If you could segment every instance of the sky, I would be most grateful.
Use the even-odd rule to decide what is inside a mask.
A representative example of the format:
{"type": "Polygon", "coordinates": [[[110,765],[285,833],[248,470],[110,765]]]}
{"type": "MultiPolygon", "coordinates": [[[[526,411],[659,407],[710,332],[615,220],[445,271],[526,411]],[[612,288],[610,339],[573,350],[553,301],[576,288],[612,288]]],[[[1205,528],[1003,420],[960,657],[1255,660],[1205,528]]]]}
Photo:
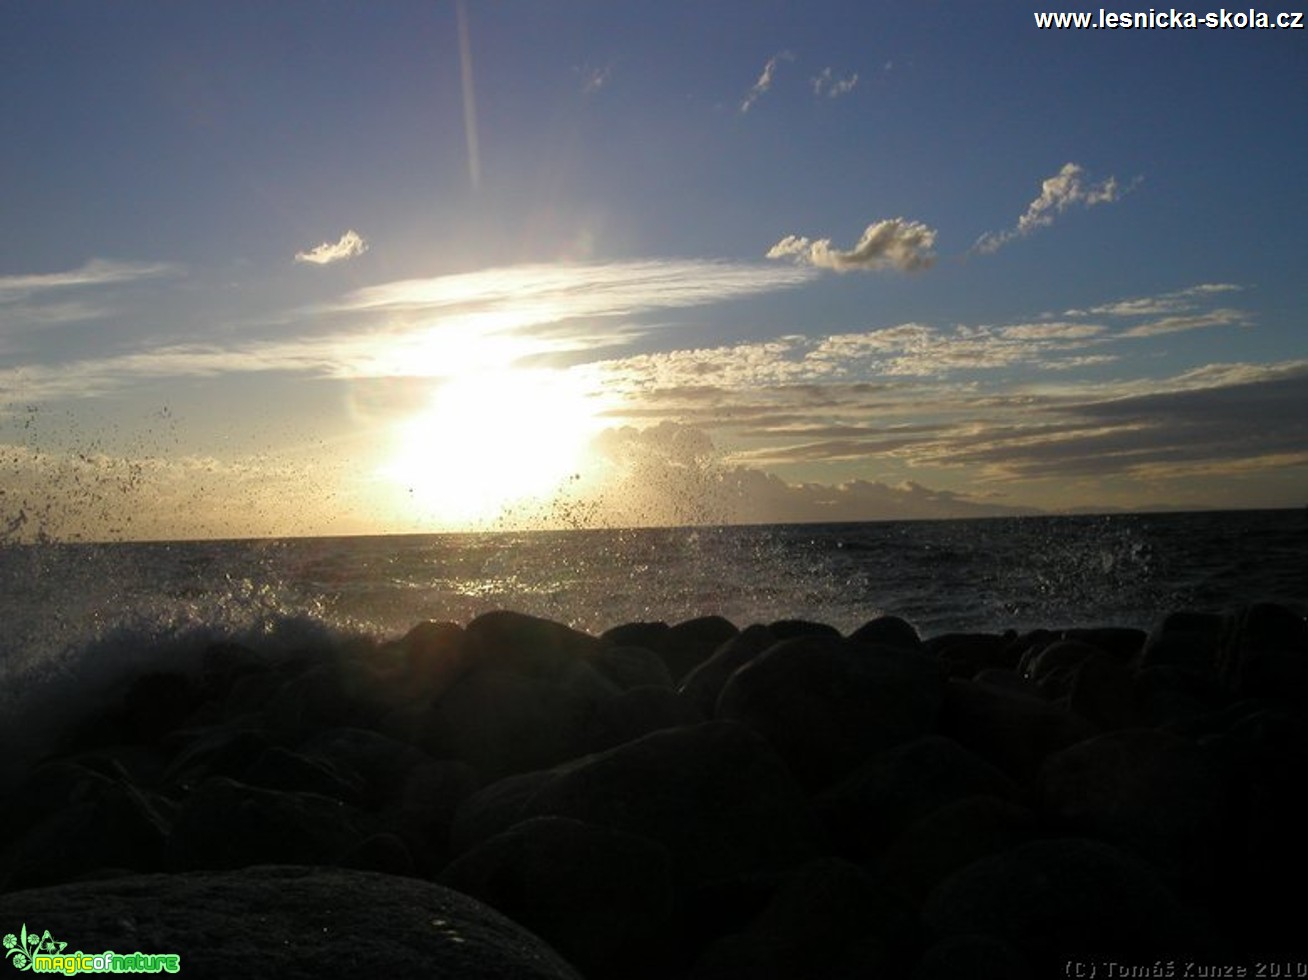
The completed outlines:
{"type": "Polygon", "coordinates": [[[0,5],[0,540],[170,538],[981,516],[1016,513],[1303,506],[1308,500],[1308,180],[1308,30],[1042,30],[1019,3],[737,0],[661,4],[542,0],[226,3],[46,1],[0,5]]]}

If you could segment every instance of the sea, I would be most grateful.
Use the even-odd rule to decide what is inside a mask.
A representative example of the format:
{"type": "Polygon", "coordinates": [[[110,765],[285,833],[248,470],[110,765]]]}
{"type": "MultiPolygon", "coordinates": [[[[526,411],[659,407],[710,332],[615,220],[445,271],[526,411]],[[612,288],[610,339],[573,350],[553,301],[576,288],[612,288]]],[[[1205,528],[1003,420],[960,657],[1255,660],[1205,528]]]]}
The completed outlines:
{"type": "Polygon", "coordinates": [[[794,618],[826,622],[846,632],[883,613],[902,616],[927,637],[944,632],[1118,625],[1148,628],[1173,609],[1221,611],[1254,602],[1274,601],[1308,614],[1308,510],[1267,510],[794,525],[585,530],[135,543],[0,543],[0,743],[22,741],[139,670],[189,666],[214,642],[237,642],[274,656],[284,651],[323,650],[397,637],[422,620],[465,622],[483,611],[507,608],[557,620],[594,633],[630,621],[678,621],[716,613],[740,625],[794,618]]]}

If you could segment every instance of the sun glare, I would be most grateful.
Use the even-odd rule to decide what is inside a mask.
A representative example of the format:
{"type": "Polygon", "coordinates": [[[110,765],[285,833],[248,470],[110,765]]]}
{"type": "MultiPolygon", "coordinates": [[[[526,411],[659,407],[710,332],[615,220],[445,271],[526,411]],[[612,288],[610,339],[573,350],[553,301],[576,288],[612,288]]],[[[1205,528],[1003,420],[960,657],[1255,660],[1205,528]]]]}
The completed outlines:
{"type": "Polygon", "coordinates": [[[509,369],[463,375],[440,383],[427,409],[403,423],[398,430],[395,451],[382,473],[408,493],[415,515],[443,527],[469,527],[492,521],[514,506],[544,504],[583,466],[589,441],[602,427],[597,396],[576,378],[561,370],[509,369]]]}

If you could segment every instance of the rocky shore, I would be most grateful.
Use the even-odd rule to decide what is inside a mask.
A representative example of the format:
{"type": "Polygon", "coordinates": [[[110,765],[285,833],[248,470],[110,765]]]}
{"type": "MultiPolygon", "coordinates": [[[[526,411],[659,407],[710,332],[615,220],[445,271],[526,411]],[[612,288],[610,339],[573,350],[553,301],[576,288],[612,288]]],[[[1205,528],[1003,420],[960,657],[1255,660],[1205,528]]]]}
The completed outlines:
{"type": "Polygon", "coordinates": [[[920,636],[909,622],[883,616],[846,635],[818,622],[784,621],[740,627],[719,617],[623,625],[596,636],[511,611],[487,613],[464,625],[424,622],[398,640],[268,659],[237,645],[211,647],[200,670],[133,677],[98,714],[71,722],[58,750],[0,789],[0,934],[41,930],[73,950],[178,954],[184,975],[345,977],[370,972],[459,977],[724,978],[1067,976],[1068,963],[1237,967],[1308,960],[1299,888],[1308,882],[1308,836],[1301,827],[1308,758],[1308,624],[1283,606],[1259,605],[1223,613],[1173,612],[1150,631],[1114,628],[920,636]]]}

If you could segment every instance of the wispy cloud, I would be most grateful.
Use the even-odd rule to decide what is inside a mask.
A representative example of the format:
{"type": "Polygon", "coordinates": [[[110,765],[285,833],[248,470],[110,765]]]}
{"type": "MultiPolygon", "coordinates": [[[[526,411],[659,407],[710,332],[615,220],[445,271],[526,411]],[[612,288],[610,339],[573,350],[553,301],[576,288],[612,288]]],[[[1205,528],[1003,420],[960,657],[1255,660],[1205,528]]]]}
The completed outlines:
{"type": "Polygon", "coordinates": [[[588,68],[580,70],[582,77],[582,93],[586,95],[592,95],[600,91],[608,85],[613,69],[611,64],[596,68],[588,68]]]}
{"type": "Polygon", "coordinates": [[[795,286],[812,278],[812,271],[764,264],[650,260],[624,263],[513,266],[466,274],[399,281],[352,291],[330,304],[302,309],[277,321],[281,329],[301,327],[301,336],[238,340],[225,344],[206,342],[157,345],[104,357],[21,364],[0,369],[0,387],[19,392],[28,400],[94,397],[151,378],[178,378],[274,372],[324,378],[447,377],[478,370],[501,369],[532,359],[587,355],[629,344],[645,331],[640,318],[661,310],[694,307],[795,286]]]}
{"type": "Polygon", "coordinates": [[[826,66],[821,73],[810,80],[814,95],[833,99],[847,94],[855,88],[859,81],[858,73],[853,73],[843,78],[835,78],[832,68],[826,66]]]}
{"type": "Polygon", "coordinates": [[[23,299],[36,295],[82,287],[96,287],[122,284],[175,274],[180,270],[177,266],[166,263],[136,263],[97,259],[92,259],[79,268],[63,272],[7,276],[0,277],[0,303],[23,299]]]}
{"type": "Polygon", "coordinates": [[[1148,297],[1140,297],[1096,306],[1086,310],[1067,310],[1064,316],[1079,316],[1100,315],[1118,317],[1159,316],[1186,312],[1195,309],[1200,302],[1212,296],[1243,290],[1241,286],[1228,283],[1205,283],[1179,290],[1148,297]]]}
{"type": "Polygon", "coordinates": [[[916,271],[928,268],[935,262],[933,250],[937,232],[923,223],[897,218],[879,221],[868,226],[857,244],[850,250],[835,249],[830,239],[812,240],[804,236],[788,235],[772,246],[767,253],[769,259],[790,258],[797,262],[841,272],[857,270],[874,271],[889,269],[900,271],[916,271]]]}
{"type": "Polygon", "coordinates": [[[297,253],[294,258],[296,262],[322,266],[356,257],[366,252],[369,246],[368,242],[353,229],[346,231],[336,243],[325,242],[311,249],[297,253]]]}
{"type": "Polygon", "coordinates": [[[1118,200],[1124,192],[1115,177],[1110,177],[1098,183],[1090,183],[1085,180],[1084,171],[1080,165],[1069,162],[1062,167],[1059,173],[1043,181],[1040,195],[1030,203],[1014,228],[982,235],[973,247],[974,251],[984,254],[992,253],[1011,241],[1028,236],[1037,230],[1051,225],[1057,216],[1075,205],[1086,208],[1118,200]]]}
{"type": "Polygon", "coordinates": [[[778,66],[783,61],[793,61],[793,55],[788,51],[781,51],[768,60],[759,77],[740,104],[739,112],[743,114],[749,112],[759,99],[771,89],[778,66]]]}
{"type": "Polygon", "coordinates": [[[1213,327],[1236,326],[1247,326],[1250,321],[1249,314],[1241,310],[1223,308],[1200,314],[1166,316],[1159,319],[1136,325],[1123,332],[1123,336],[1132,337],[1147,337],[1213,327]]]}

